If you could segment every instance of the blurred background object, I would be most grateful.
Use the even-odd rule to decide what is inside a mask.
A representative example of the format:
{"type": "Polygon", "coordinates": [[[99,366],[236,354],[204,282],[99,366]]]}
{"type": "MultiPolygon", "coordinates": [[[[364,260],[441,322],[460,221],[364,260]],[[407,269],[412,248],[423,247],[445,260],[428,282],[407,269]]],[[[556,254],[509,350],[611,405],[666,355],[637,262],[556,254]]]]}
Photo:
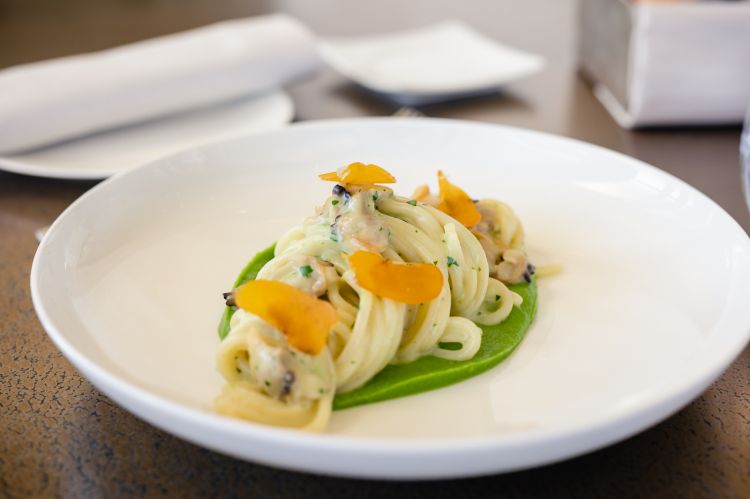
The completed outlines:
{"type": "Polygon", "coordinates": [[[740,158],[743,190],[748,209],[750,209],[750,105],[749,105],[746,113],[743,130],[740,143],[740,158]]]}
{"type": "Polygon", "coordinates": [[[510,47],[483,35],[463,22],[452,20],[408,30],[356,37],[323,38],[319,45],[322,59],[339,73],[376,95],[404,106],[418,106],[494,94],[507,84],[534,74],[544,67],[543,57],[510,47]]]}
{"type": "Polygon", "coordinates": [[[612,0],[582,0],[581,7],[580,54],[582,70],[593,80],[595,94],[620,125],[627,128],[639,126],[690,125],[740,123],[750,97],[750,2],[703,2],[695,1],[667,2],[612,0]]]}
{"type": "MultiPolygon", "coordinates": [[[[241,17],[280,12],[294,16],[320,37],[346,37],[385,33],[424,26],[451,19],[463,21],[474,29],[498,41],[528,52],[543,54],[548,63],[545,71],[556,73],[559,91],[566,92],[570,83],[562,81],[575,65],[575,37],[576,2],[572,0],[555,1],[531,0],[520,6],[515,1],[474,2],[468,7],[449,0],[416,0],[408,2],[385,0],[379,2],[320,0],[312,2],[301,0],[192,0],[189,5],[177,0],[0,0],[0,67],[113,47],[127,43],[198,27],[208,23],[241,17]]],[[[398,107],[344,98],[312,113],[298,107],[297,119],[371,114],[378,108],[377,114],[387,114],[398,107]]],[[[294,86],[300,93],[333,85],[340,87],[341,80],[328,71],[313,82],[294,86]]],[[[515,86],[506,93],[509,102],[517,103],[522,94],[539,89],[538,80],[528,79],[523,86],[515,86]]],[[[551,115],[565,113],[551,98],[542,111],[551,115]]]]}
{"type": "Polygon", "coordinates": [[[0,137],[0,153],[18,152],[98,131],[221,103],[274,90],[314,70],[318,63],[313,36],[303,25],[289,16],[273,15],[215,23],[201,28],[96,52],[22,65],[0,71],[0,127],[4,132],[0,137]]]}
{"type": "Polygon", "coordinates": [[[0,168],[18,173],[61,178],[100,179],[190,147],[284,125],[293,119],[293,102],[281,87],[312,73],[319,66],[315,38],[305,26],[289,16],[278,14],[230,20],[98,51],[18,65],[0,71],[0,168]]]}
{"type": "MultiPolygon", "coordinates": [[[[359,86],[340,89],[339,97],[316,110],[317,117],[352,115],[341,106],[367,106],[355,114],[389,114],[399,105],[420,105],[485,96],[490,101],[522,104],[523,98],[514,96],[508,84],[520,79],[526,80],[544,66],[540,56],[499,43],[496,26],[486,22],[486,8],[465,10],[446,4],[437,12],[425,3],[420,11],[392,3],[386,11],[363,4],[350,11],[344,5],[324,0],[312,10],[302,1],[218,2],[210,13],[200,0],[185,9],[168,0],[104,2],[68,1],[66,13],[58,12],[59,5],[37,1],[12,5],[5,0],[0,19],[0,41],[6,36],[9,57],[26,52],[26,63],[1,69],[6,62],[0,52],[0,129],[9,130],[0,137],[0,168],[18,173],[65,178],[102,178],[185,148],[283,124],[289,120],[294,106],[286,95],[267,95],[252,102],[228,101],[232,97],[256,95],[263,90],[278,90],[314,69],[316,39],[309,27],[324,40],[322,53],[337,70],[353,78],[359,86]],[[159,35],[134,44],[129,35],[143,29],[143,24],[162,26],[148,35],[159,35]],[[195,28],[186,11],[213,20],[230,19],[195,28]],[[61,19],[70,19],[71,34],[53,31],[61,19]],[[61,58],[56,37],[76,55],[61,58]],[[352,18],[346,23],[325,13],[335,11],[352,18]],[[135,30],[128,19],[138,12],[142,17],[135,30]],[[363,44],[370,44],[370,59],[361,57],[363,44]],[[402,92],[382,92],[382,88],[398,89],[406,84],[402,92]],[[174,16],[163,16],[160,11],[174,9],[174,16]],[[484,26],[491,36],[481,33],[474,25],[484,26]],[[102,23],[118,27],[101,32],[102,23]],[[385,108],[378,102],[373,96],[384,97],[385,108]],[[395,30],[403,25],[417,30],[395,30]],[[288,14],[301,16],[302,24],[288,14]],[[443,23],[424,24],[432,19],[443,23]]],[[[301,91],[327,84],[331,70],[291,89],[301,91]]],[[[552,26],[554,12],[535,21],[552,26]]],[[[552,66],[562,73],[564,61],[559,57],[552,66]]],[[[308,119],[304,109],[297,109],[297,119],[308,119]]],[[[572,2],[563,10],[572,18],[572,2]]],[[[524,45],[539,45],[539,41],[526,39],[524,45]]]]}

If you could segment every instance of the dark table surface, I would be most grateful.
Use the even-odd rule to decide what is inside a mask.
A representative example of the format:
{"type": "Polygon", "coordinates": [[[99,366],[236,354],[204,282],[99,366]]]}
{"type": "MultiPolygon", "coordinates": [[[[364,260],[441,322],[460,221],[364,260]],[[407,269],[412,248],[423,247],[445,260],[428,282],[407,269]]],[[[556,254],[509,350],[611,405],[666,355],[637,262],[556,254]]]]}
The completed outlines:
{"type": "MultiPolygon", "coordinates": [[[[36,245],[34,230],[50,223],[70,203],[95,183],[34,178],[0,172],[0,465],[0,496],[124,496],[399,497],[599,496],[750,497],[750,348],[700,397],[661,424],[616,445],[561,463],[516,473],[444,482],[376,482],[310,476],[243,462],[188,444],[152,427],[119,408],[82,378],[47,338],[33,311],[29,289],[29,272],[36,245]]],[[[614,123],[576,72],[576,6],[574,1],[434,1],[252,0],[0,0],[0,67],[103,48],[225,19],[280,10],[292,13],[321,35],[354,35],[405,28],[453,17],[463,19],[482,31],[514,46],[543,54],[549,63],[544,71],[491,98],[425,108],[427,115],[507,124],[560,134],[607,147],[646,161],[681,178],[711,197],[735,218],[746,231],[750,230],[750,216],[742,198],[738,165],[739,127],[624,131],[614,123]]],[[[373,99],[327,69],[289,89],[296,106],[296,120],[392,114],[396,107],[373,99]]]]}

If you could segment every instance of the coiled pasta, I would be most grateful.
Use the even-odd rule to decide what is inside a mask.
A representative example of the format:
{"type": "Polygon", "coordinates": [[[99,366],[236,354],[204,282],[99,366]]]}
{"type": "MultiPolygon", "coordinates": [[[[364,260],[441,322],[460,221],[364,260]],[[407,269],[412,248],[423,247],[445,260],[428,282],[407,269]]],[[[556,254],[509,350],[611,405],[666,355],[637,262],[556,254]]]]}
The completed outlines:
{"type": "MultiPolygon", "coordinates": [[[[457,361],[473,358],[482,343],[482,329],[476,324],[496,324],[502,322],[522,299],[502,282],[490,276],[492,265],[478,235],[447,214],[432,206],[396,196],[389,189],[371,185],[328,199],[317,215],[290,230],[278,241],[273,258],[259,272],[258,279],[282,281],[329,301],[338,313],[337,321],[330,331],[324,351],[314,355],[296,351],[287,344],[282,334],[254,314],[238,309],[232,318],[229,333],[218,350],[218,367],[227,384],[214,405],[220,413],[263,423],[318,431],[324,428],[330,416],[334,395],[360,388],[389,363],[408,363],[428,354],[457,361]],[[377,253],[390,261],[430,264],[438,268],[443,277],[442,287],[435,298],[419,304],[401,303],[374,293],[360,286],[346,256],[359,249],[377,253]]],[[[483,210],[495,210],[493,229],[501,235],[504,248],[523,249],[523,233],[519,222],[511,210],[501,203],[484,204],[483,210]]]]}

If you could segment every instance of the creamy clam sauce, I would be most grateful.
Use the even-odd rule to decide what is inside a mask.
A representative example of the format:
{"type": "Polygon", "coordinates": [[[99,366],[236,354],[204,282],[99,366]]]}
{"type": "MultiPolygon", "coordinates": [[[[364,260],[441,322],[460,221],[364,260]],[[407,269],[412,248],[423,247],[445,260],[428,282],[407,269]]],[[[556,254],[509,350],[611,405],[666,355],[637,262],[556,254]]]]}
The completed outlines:
{"type": "Polygon", "coordinates": [[[360,250],[378,253],[382,252],[387,248],[389,240],[389,232],[381,217],[376,214],[377,201],[385,196],[393,196],[392,191],[386,187],[369,185],[360,186],[344,185],[335,185],[332,195],[321,208],[321,214],[330,225],[332,239],[340,241],[346,245],[353,251],[360,250]]]}
{"type": "Polygon", "coordinates": [[[269,325],[260,323],[253,323],[248,334],[248,350],[251,354],[248,359],[238,359],[237,364],[243,378],[248,379],[269,396],[290,404],[305,405],[319,398],[334,389],[334,382],[332,372],[327,365],[327,360],[319,355],[309,355],[290,348],[282,333],[269,325]]]}
{"type": "MultiPolygon", "coordinates": [[[[501,236],[502,223],[496,202],[491,200],[475,200],[474,204],[481,217],[480,221],[470,228],[479,241],[484,251],[489,266],[490,276],[495,278],[506,284],[516,284],[524,281],[529,282],[535,270],[534,266],[530,264],[524,252],[504,242],[501,236]]],[[[424,204],[437,208],[440,203],[440,197],[432,195],[427,184],[419,187],[414,191],[413,198],[424,204]]]]}

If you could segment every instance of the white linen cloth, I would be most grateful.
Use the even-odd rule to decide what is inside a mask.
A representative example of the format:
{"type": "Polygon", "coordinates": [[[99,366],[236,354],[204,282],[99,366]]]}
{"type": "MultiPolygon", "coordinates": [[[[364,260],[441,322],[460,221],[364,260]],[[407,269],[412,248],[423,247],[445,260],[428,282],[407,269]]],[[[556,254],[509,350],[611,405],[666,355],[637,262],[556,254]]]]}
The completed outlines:
{"type": "Polygon", "coordinates": [[[0,153],[17,152],[98,131],[274,89],[316,68],[319,63],[313,36],[305,26],[287,15],[271,15],[222,22],[192,30],[92,53],[67,57],[13,67],[0,71],[0,153]]]}

